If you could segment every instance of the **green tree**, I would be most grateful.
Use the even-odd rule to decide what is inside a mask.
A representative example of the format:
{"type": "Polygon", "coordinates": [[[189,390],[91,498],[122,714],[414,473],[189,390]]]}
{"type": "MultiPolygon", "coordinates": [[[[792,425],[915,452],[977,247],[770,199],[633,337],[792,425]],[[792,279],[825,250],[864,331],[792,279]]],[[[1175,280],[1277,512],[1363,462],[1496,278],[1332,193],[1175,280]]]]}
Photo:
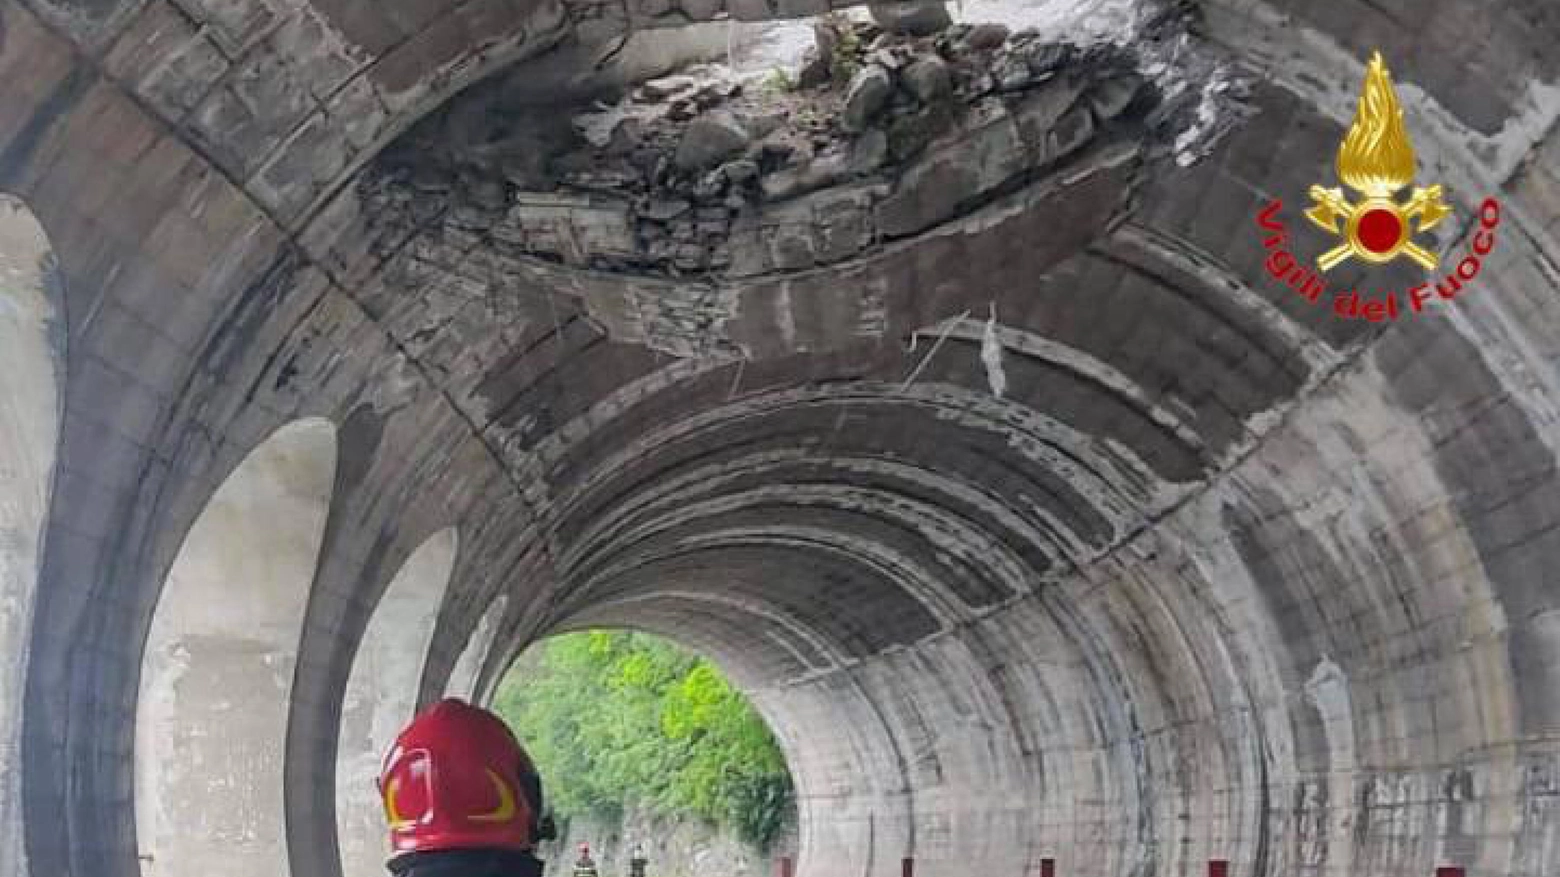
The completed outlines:
{"type": "Polygon", "coordinates": [[[539,765],[551,804],[563,819],[587,814],[617,820],[626,805],[639,805],[665,815],[694,815],[731,832],[765,851],[792,807],[793,787],[778,745],[761,717],[711,662],[657,637],[632,632],[594,631],[555,637],[545,643],[537,656],[527,655],[499,684],[493,708],[511,724],[539,765]]]}

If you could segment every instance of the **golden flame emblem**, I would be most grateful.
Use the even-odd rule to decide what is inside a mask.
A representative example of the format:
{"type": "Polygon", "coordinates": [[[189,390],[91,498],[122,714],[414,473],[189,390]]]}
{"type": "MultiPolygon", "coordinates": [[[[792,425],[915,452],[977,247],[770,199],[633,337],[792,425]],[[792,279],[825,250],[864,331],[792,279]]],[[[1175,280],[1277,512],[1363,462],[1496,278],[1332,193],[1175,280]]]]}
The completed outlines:
{"type": "Polygon", "coordinates": [[[1438,257],[1413,241],[1413,235],[1433,228],[1451,212],[1442,200],[1443,191],[1440,185],[1414,189],[1406,203],[1400,204],[1392,197],[1415,178],[1416,157],[1403,120],[1403,114],[1388,71],[1379,51],[1370,60],[1355,117],[1335,159],[1338,179],[1365,197],[1357,204],[1349,202],[1342,189],[1312,186],[1309,193],[1314,203],[1305,215],[1315,224],[1333,234],[1344,236],[1344,242],[1318,257],[1318,266],[1325,272],[1351,256],[1373,263],[1384,263],[1405,255],[1429,271],[1437,267],[1438,257]]]}

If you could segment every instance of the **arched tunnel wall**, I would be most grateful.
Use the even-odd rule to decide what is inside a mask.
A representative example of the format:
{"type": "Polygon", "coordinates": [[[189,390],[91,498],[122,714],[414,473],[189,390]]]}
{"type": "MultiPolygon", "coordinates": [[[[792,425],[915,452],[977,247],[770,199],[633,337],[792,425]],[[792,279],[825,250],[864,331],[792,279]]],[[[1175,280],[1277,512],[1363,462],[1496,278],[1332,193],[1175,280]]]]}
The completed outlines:
{"type": "Polygon", "coordinates": [[[453,527],[432,535],[403,565],[381,599],[360,644],[345,691],[335,773],[338,779],[335,807],[344,874],[371,877],[380,873],[385,862],[383,832],[384,811],[377,784],[382,761],[400,732],[416,713],[417,682],[438,609],[447,589],[459,542],[453,527]]]}
{"type": "Polygon", "coordinates": [[[307,593],[315,571],[333,484],[336,438],[330,422],[315,418],[288,425],[264,441],[222,484],[191,529],[170,571],[148,632],[140,669],[135,721],[136,830],[145,874],[183,874],[217,870],[236,875],[267,875],[285,855],[282,777],[285,731],[307,593]]]}
{"type": "Polygon", "coordinates": [[[29,209],[19,200],[0,194],[0,372],[7,376],[0,388],[0,504],[0,653],[9,656],[0,684],[0,809],[7,815],[0,817],[0,873],[20,873],[25,868],[22,809],[20,727],[26,675],[26,656],[37,584],[59,426],[59,374],[63,366],[57,282],[49,240],[29,209]]]}
{"type": "MultiPolygon", "coordinates": [[[[1200,155],[1153,147],[1157,133],[1093,121],[1114,137],[884,248],[828,266],[766,274],[726,297],[687,285],[517,257],[441,218],[406,234],[358,177],[383,147],[483,75],[561,47],[609,48],[622,32],[708,19],[813,15],[810,4],[428,2],[403,9],[344,3],[7,2],[0,16],[0,186],[29,202],[60,258],[67,339],[57,463],[29,643],[20,740],[27,876],[120,877],[149,873],[136,823],[136,719],[147,640],[181,546],[226,479],[279,427],[310,417],[335,425],[336,463],[286,701],[279,802],[260,818],[284,827],[287,873],[341,875],[338,808],[352,672],[394,577],[432,536],[458,527],[459,542],[416,679],[396,680],[385,700],[489,688],[522,645],[550,632],[602,623],[667,632],[720,658],[776,727],[799,785],[805,877],[892,874],[912,854],[922,875],[1022,872],[1053,854],[1066,875],[1192,874],[1206,857],[1229,857],[1236,875],[1424,875],[1448,861],[1479,877],[1560,872],[1555,535],[1560,146],[1555,13],[1546,3],[1198,3],[1178,40],[1194,117],[1228,129],[1200,155]],[[1436,239],[1443,254],[1466,252],[1482,198],[1501,199],[1498,247],[1468,291],[1385,326],[1345,320],[1268,281],[1256,213],[1280,197],[1292,232],[1308,186],[1327,181],[1369,50],[1379,46],[1394,66],[1426,179],[1445,183],[1457,217],[1436,239]],[[1006,387],[994,394],[985,317],[990,314],[1006,387]]],[[[1352,269],[1329,284],[1407,289],[1411,273],[1352,269]]]]}

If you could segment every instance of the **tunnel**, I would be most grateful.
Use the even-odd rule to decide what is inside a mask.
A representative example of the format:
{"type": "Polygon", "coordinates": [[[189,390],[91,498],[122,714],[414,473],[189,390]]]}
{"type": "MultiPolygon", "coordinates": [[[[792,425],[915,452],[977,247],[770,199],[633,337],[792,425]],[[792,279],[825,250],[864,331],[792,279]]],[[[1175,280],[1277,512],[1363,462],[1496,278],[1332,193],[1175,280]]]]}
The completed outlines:
{"type": "Polygon", "coordinates": [[[617,627],[662,635],[715,659],[771,725],[796,781],[799,877],[1038,875],[1048,859],[1059,877],[1202,876],[1213,859],[1243,877],[1539,877],[1560,875],[1560,578],[1560,90],[1560,8],[1546,0],[885,0],[0,0],[0,877],[367,877],[385,872],[377,759],[416,708],[452,694],[482,702],[525,648],[558,632],[617,627]],[[1354,260],[1300,282],[1290,266],[1337,243],[1305,218],[1314,187],[1332,188],[1375,52],[1386,60],[1417,159],[1415,187],[1440,186],[1449,215],[1417,239],[1439,267],[1354,260]]]}

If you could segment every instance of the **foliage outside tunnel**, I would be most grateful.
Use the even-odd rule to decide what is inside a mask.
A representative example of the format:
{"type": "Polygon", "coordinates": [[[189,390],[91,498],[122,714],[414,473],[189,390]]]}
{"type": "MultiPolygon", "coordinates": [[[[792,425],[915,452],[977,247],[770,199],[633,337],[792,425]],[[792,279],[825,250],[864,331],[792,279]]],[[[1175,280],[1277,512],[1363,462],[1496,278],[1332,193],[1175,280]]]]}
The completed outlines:
{"type": "Polygon", "coordinates": [[[697,816],[765,852],[778,833],[794,800],[792,783],[779,747],[762,718],[711,662],[662,639],[636,632],[593,631],[556,636],[522,658],[500,684],[493,705],[522,739],[544,778],[547,800],[558,816],[620,820],[626,807],[635,805],[665,816],[697,816]]]}

